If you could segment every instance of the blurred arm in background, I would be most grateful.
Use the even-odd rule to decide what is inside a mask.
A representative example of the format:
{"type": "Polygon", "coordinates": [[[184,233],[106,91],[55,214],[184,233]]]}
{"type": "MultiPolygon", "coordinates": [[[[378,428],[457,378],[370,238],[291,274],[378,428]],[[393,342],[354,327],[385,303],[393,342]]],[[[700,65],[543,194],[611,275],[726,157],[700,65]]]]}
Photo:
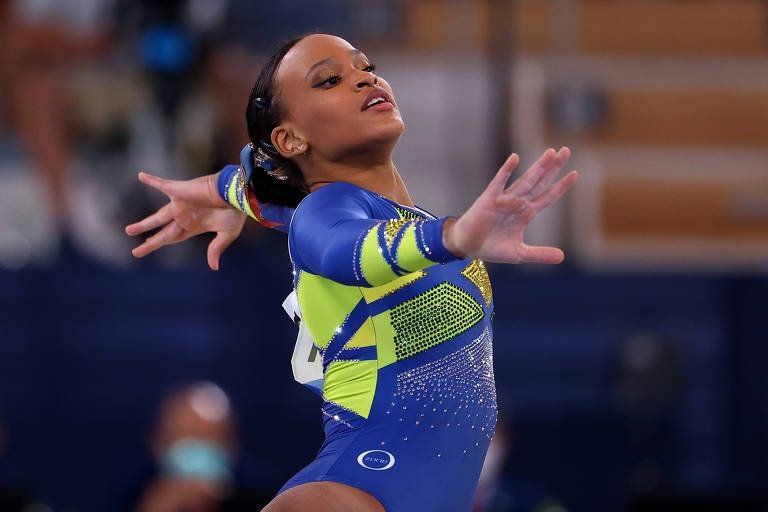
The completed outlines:
{"type": "Polygon", "coordinates": [[[7,112],[11,128],[16,131],[32,165],[43,177],[53,212],[60,226],[66,229],[69,221],[70,204],[66,192],[67,170],[72,151],[69,133],[70,117],[68,110],[70,106],[66,86],[67,75],[79,58],[96,56],[107,47],[106,29],[98,23],[94,15],[105,2],[69,2],[59,5],[54,2],[33,2],[22,0],[5,0],[0,6],[3,13],[0,23],[0,79],[4,93],[3,109],[7,112]]]}

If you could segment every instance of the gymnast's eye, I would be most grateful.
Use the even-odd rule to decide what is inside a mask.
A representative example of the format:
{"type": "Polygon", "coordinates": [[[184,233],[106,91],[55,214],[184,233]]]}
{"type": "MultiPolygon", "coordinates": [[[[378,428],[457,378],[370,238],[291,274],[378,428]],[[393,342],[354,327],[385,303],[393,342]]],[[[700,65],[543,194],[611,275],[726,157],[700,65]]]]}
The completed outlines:
{"type": "Polygon", "coordinates": [[[327,85],[332,86],[337,84],[341,81],[341,77],[337,74],[333,74],[328,78],[316,84],[314,87],[321,87],[325,85],[327,85]]]}
{"type": "MultiPolygon", "coordinates": [[[[334,74],[329,77],[313,86],[314,87],[334,86],[341,82],[341,78],[338,74],[334,74]]],[[[376,69],[376,65],[370,64],[361,69],[365,72],[373,73],[376,69]]]]}

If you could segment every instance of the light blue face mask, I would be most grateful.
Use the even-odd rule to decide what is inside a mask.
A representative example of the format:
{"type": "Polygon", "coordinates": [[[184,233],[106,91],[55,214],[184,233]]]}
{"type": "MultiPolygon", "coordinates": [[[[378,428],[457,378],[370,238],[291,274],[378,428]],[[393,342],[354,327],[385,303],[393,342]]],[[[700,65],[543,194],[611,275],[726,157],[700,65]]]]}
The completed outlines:
{"type": "Polygon", "coordinates": [[[186,478],[219,481],[231,479],[233,462],[229,454],[217,443],[200,439],[188,437],[176,441],[163,455],[160,460],[160,465],[164,474],[182,478],[186,478]]]}

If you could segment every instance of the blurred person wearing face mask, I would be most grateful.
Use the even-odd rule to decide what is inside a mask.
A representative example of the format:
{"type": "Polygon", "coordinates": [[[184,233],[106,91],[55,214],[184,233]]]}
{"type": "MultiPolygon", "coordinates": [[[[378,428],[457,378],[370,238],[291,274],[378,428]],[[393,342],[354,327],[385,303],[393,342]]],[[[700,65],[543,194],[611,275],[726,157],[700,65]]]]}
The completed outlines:
{"type": "Polygon", "coordinates": [[[239,451],[234,418],[229,399],[221,388],[211,382],[198,382],[170,394],[161,405],[155,430],[150,441],[150,450],[156,465],[157,473],[145,486],[133,510],[137,512],[200,512],[258,510],[260,503],[236,482],[235,464],[239,451]]]}

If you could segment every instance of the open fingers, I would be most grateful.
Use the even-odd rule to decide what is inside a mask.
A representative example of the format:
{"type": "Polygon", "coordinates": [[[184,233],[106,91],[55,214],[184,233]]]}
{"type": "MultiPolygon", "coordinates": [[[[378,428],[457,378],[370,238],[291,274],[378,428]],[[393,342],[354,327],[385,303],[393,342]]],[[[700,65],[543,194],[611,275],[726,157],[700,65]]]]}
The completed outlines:
{"type": "Polygon", "coordinates": [[[520,195],[526,195],[536,184],[540,178],[540,174],[546,170],[557,154],[554,149],[548,148],[534,164],[517,180],[510,186],[508,190],[513,190],[520,195]]]}
{"type": "Polygon", "coordinates": [[[551,148],[546,151],[513,186],[516,194],[522,196],[535,194],[544,187],[548,186],[560,170],[565,163],[570,157],[570,151],[568,147],[563,147],[557,152],[551,148]]]}
{"type": "Polygon", "coordinates": [[[489,184],[487,188],[488,191],[494,193],[502,193],[509,178],[516,167],[519,163],[519,155],[512,153],[507,159],[497,172],[495,176],[489,184]]]}
{"type": "Polygon", "coordinates": [[[209,244],[207,252],[207,258],[209,267],[213,270],[218,270],[220,257],[224,251],[237,237],[239,233],[221,232],[216,235],[216,236],[209,244]]]}
{"type": "Polygon", "coordinates": [[[521,256],[520,263],[532,263],[555,264],[561,263],[564,259],[564,254],[561,249],[554,247],[533,246],[523,245],[521,256]]]}
{"type": "Polygon", "coordinates": [[[569,188],[575,184],[578,178],[578,174],[576,171],[572,171],[556,183],[533,199],[531,204],[537,212],[541,211],[559,199],[569,188]]]}
{"type": "Polygon", "coordinates": [[[176,241],[182,233],[181,227],[175,222],[171,222],[162,229],[159,232],[145,240],[146,241],[134,249],[133,249],[132,253],[134,257],[141,258],[165,245],[176,241]]]}
{"type": "Polygon", "coordinates": [[[154,188],[155,188],[170,197],[174,192],[177,182],[173,180],[168,180],[143,172],[139,172],[138,177],[139,181],[154,188]]]}
{"type": "Polygon", "coordinates": [[[173,219],[173,215],[170,202],[153,214],[138,222],[126,226],[125,230],[128,235],[133,236],[140,234],[164,225],[171,221],[173,219]]]}
{"type": "Polygon", "coordinates": [[[532,197],[536,197],[543,191],[550,187],[570,157],[570,149],[562,146],[555,156],[549,167],[541,174],[539,179],[528,194],[532,197]]]}

